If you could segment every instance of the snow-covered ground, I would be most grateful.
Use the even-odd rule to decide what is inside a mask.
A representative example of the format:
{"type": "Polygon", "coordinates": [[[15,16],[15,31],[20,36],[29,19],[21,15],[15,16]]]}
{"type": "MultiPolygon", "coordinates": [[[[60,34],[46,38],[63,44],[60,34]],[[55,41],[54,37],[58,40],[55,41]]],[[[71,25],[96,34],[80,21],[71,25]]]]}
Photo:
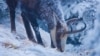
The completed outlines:
{"type": "Polygon", "coordinates": [[[50,48],[50,39],[48,38],[50,38],[49,34],[41,29],[40,30],[41,34],[45,44],[46,44],[46,47],[44,47],[35,43],[32,42],[27,39],[25,34],[26,34],[24,30],[24,29],[23,25],[17,23],[17,30],[19,27],[19,30],[17,31],[17,35],[12,34],[10,31],[10,28],[5,25],[0,24],[0,56],[67,56],[65,55],[72,56],[78,56],[78,55],[74,53],[64,52],[62,53],[58,51],[55,49],[50,48]],[[17,39],[16,37],[17,36],[17,39]],[[22,37],[24,38],[21,38],[22,37]]]}

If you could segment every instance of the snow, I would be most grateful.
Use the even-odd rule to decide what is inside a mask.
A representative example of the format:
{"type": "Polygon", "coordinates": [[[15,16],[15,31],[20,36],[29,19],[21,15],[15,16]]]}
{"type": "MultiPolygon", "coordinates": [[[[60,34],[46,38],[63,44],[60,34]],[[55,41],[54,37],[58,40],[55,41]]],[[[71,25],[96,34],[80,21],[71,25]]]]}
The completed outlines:
{"type": "MultiPolygon", "coordinates": [[[[45,42],[43,42],[49,44],[46,47],[44,47],[38,44],[34,43],[28,40],[27,38],[22,39],[20,37],[22,34],[21,33],[25,33],[25,31],[20,31],[20,30],[24,30],[24,28],[19,26],[21,26],[21,24],[18,26],[18,24],[17,24],[17,28],[19,28],[20,27],[20,30],[18,30],[19,32],[16,33],[19,33],[20,35],[17,35],[17,37],[19,37],[20,39],[16,39],[16,35],[12,34],[10,31],[10,28],[6,27],[5,25],[0,25],[0,56],[56,56],[57,55],[57,56],[65,56],[68,55],[68,56],[73,56],[73,55],[76,55],[77,56],[77,54],[74,53],[73,54],[68,52],[63,52],[62,54],[61,52],[58,51],[57,50],[56,48],[54,49],[50,47],[50,37],[49,34],[46,32],[44,30],[40,29],[41,34],[45,42]]],[[[23,37],[26,37],[26,35],[24,34],[23,37]]]]}

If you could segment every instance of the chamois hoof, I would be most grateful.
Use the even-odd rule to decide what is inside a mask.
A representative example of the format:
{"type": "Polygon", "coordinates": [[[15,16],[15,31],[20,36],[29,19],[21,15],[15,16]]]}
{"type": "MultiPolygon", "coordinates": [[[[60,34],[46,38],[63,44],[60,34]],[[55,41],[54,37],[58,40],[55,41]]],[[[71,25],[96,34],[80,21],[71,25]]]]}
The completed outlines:
{"type": "Polygon", "coordinates": [[[51,45],[51,48],[57,48],[53,45],[51,45]]]}
{"type": "Polygon", "coordinates": [[[60,52],[64,52],[64,50],[60,49],[56,49],[60,52]]]}
{"type": "Polygon", "coordinates": [[[44,47],[46,46],[42,43],[37,43],[43,46],[44,47]]]}

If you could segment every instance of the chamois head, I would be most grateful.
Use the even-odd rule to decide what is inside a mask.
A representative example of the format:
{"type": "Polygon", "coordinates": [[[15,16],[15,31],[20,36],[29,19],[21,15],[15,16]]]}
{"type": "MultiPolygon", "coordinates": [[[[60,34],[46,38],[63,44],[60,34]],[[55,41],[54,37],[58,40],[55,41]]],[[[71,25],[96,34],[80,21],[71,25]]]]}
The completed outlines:
{"type": "Polygon", "coordinates": [[[75,18],[68,21],[66,25],[66,23],[65,21],[60,20],[58,16],[55,14],[54,14],[56,18],[57,23],[56,28],[56,45],[59,51],[63,52],[65,48],[67,38],[67,34],[73,34],[78,32],[82,32],[84,29],[85,31],[86,25],[83,21],[84,25],[84,27],[83,28],[78,30],[70,31],[66,28],[68,28],[67,24],[69,24],[75,22],[79,22],[83,20],[81,19],[77,19],[75,18]]]}

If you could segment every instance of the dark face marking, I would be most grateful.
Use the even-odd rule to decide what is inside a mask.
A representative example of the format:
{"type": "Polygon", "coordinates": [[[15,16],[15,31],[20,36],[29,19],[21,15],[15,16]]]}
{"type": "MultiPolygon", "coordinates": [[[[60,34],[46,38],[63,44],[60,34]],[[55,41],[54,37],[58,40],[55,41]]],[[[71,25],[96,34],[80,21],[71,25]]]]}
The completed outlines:
{"type": "Polygon", "coordinates": [[[61,45],[61,33],[56,33],[57,35],[56,34],[56,39],[57,47],[59,51],[63,52],[61,45]]]}
{"type": "Polygon", "coordinates": [[[56,28],[57,26],[56,33],[56,39],[57,47],[59,51],[63,52],[61,44],[61,39],[63,36],[62,30],[62,26],[60,22],[58,20],[57,24],[56,28]]]}

